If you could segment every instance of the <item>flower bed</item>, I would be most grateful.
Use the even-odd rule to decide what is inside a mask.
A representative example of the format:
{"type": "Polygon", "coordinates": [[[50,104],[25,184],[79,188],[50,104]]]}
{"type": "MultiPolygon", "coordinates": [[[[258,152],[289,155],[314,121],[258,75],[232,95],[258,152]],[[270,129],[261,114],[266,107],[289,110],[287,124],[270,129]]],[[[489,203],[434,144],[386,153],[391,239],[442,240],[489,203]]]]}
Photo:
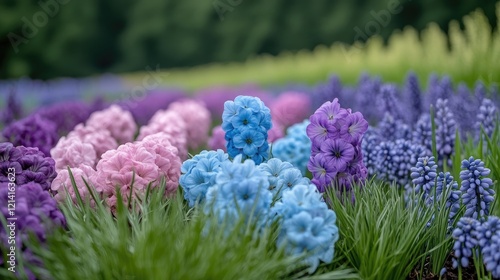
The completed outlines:
{"type": "Polygon", "coordinates": [[[11,96],[3,116],[0,185],[2,220],[5,224],[0,233],[2,259],[0,273],[4,277],[22,277],[44,279],[156,279],[161,278],[200,279],[268,278],[377,279],[449,279],[475,277],[494,279],[500,277],[500,205],[496,195],[499,191],[500,165],[499,95],[495,85],[488,88],[479,82],[472,90],[462,84],[454,85],[448,77],[430,76],[428,88],[423,91],[416,76],[410,73],[403,86],[383,83],[379,78],[363,75],[355,86],[343,86],[335,76],[305,92],[288,90],[276,93],[257,87],[208,89],[193,96],[183,95],[177,90],[151,94],[136,102],[125,101],[90,103],[75,101],[45,106],[23,115],[18,101],[11,96]]]}

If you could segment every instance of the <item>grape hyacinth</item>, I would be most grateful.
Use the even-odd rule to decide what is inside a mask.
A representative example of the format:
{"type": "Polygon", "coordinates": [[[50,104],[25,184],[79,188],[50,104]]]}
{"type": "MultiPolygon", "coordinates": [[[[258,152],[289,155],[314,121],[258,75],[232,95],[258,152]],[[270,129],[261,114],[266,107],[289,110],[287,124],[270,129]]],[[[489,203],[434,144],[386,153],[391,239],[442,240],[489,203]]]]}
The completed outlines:
{"type": "Polygon", "coordinates": [[[378,107],[380,111],[388,113],[398,120],[402,120],[402,113],[399,104],[401,103],[398,99],[398,89],[396,85],[390,84],[383,84],[380,89],[380,99],[378,99],[378,107]]]}
{"type": "Polygon", "coordinates": [[[453,268],[457,268],[460,264],[461,267],[469,267],[469,260],[472,256],[476,246],[478,245],[478,241],[476,237],[476,230],[480,223],[476,220],[472,218],[467,217],[463,217],[458,221],[457,225],[452,234],[453,239],[455,240],[453,248],[454,249],[453,268]]]}
{"type": "Polygon", "coordinates": [[[377,129],[373,127],[369,127],[364,136],[361,144],[361,148],[363,157],[363,162],[367,169],[368,176],[372,176],[376,174],[376,167],[377,151],[376,147],[380,144],[381,138],[379,134],[377,129]]]}
{"type": "Polygon", "coordinates": [[[438,161],[441,166],[445,162],[448,166],[452,166],[452,157],[454,150],[456,131],[456,125],[453,114],[448,105],[448,99],[438,99],[436,103],[436,114],[435,118],[436,128],[436,148],[438,155],[438,161]]]}
{"type": "Polygon", "coordinates": [[[423,114],[418,120],[414,128],[414,130],[412,136],[412,141],[417,144],[419,144],[423,146],[428,150],[432,150],[432,125],[431,121],[430,116],[429,114],[423,114]]]}
{"type": "Polygon", "coordinates": [[[372,124],[379,121],[382,117],[381,112],[377,107],[372,105],[377,103],[380,93],[381,82],[380,78],[371,78],[366,75],[362,75],[358,86],[356,94],[357,99],[357,109],[362,112],[366,120],[372,124]]]}
{"type": "Polygon", "coordinates": [[[422,93],[419,85],[419,81],[417,76],[414,72],[410,72],[407,76],[406,81],[403,92],[404,97],[408,106],[407,111],[408,109],[409,114],[407,114],[407,121],[412,124],[417,123],[419,118],[422,113],[422,93]]]}
{"type": "Polygon", "coordinates": [[[39,114],[34,114],[22,119],[11,123],[11,124],[4,128],[2,134],[8,141],[17,146],[36,147],[46,155],[50,155],[50,150],[57,143],[58,135],[56,125],[51,121],[43,117],[39,114]]]}
{"type": "Polygon", "coordinates": [[[267,141],[268,137],[268,131],[272,128],[270,111],[259,98],[246,96],[237,96],[234,101],[226,101],[224,105],[224,109],[222,127],[226,134],[225,138],[227,142],[226,146],[229,156],[233,158],[239,154],[243,155],[245,159],[252,159],[257,164],[259,164],[268,158],[269,145],[267,141]]]}
{"type": "Polygon", "coordinates": [[[475,219],[481,220],[489,215],[490,206],[494,199],[495,192],[493,188],[493,182],[490,178],[484,177],[490,175],[490,169],[484,167],[484,162],[479,159],[475,159],[471,157],[467,160],[463,160],[461,166],[462,170],[460,173],[460,177],[462,181],[460,190],[462,193],[462,201],[466,208],[464,215],[464,217],[471,217],[475,219]]]}
{"type": "Polygon", "coordinates": [[[400,120],[394,118],[394,116],[389,113],[385,113],[383,118],[381,122],[379,123],[378,128],[379,133],[382,138],[386,141],[394,141],[398,139],[411,140],[411,131],[409,126],[405,124],[400,120]]]}
{"type": "Polygon", "coordinates": [[[417,162],[419,158],[424,156],[428,153],[425,148],[408,140],[399,139],[394,142],[389,141],[380,143],[377,147],[376,172],[378,174],[378,178],[386,180],[390,182],[394,182],[401,187],[406,187],[410,180],[411,169],[417,162]]]}
{"type": "Polygon", "coordinates": [[[0,124],[8,125],[9,124],[18,119],[22,117],[23,111],[22,106],[16,97],[15,91],[13,90],[12,90],[7,97],[6,106],[3,112],[1,113],[0,118],[0,124]]]}
{"type": "Polygon", "coordinates": [[[181,169],[182,174],[179,181],[184,193],[184,197],[188,202],[190,207],[196,206],[195,204],[204,202],[205,197],[208,189],[215,185],[215,179],[217,174],[221,168],[221,164],[229,160],[228,155],[220,149],[216,151],[203,151],[192,158],[187,160],[182,164],[181,169]]]}
{"type": "Polygon", "coordinates": [[[15,169],[15,179],[14,183],[21,185],[34,182],[40,185],[45,190],[49,190],[52,181],[56,176],[55,167],[55,163],[53,159],[46,156],[36,148],[26,147],[21,146],[15,147],[10,142],[0,143],[0,182],[10,182],[8,174],[12,173],[9,168],[15,169]]]}
{"type": "Polygon", "coordinates": [[[294,166],[300,170],[303,175],[305,174],[308,162],[310,157],[311,151],[311,140],[307,137],[306,129],[309,124],[309,120],[306,120],[301,123],[290,126],[287,130],[287,134],[285,138],[282,138],[273,143],[272,148],[272,153],[273,157],[278,158],[284,161],[289,162],[294,166]]]}
{"type": "MultiPolygon", "coordinates": [[[[435,160],[435,158],[431,156],[432,157],[422,157],[418,158],[417,164],[413,167],[411,167],[411,177],[413,185],[414,192],[418,195],[422,193],[425,201],[430,197],[432,197],[432,191],[434,190],[436,177],[437,177],[437,166],[435,160]]],[[[436,196],[439,194],[436,188],[436,196]]]]}
{"type": "Polygon", "coordinates": [[[257,167],[253,160],[247,159],[242,163],[243,155],[236,155],[232,162],[227,160],[221,164],[220,169],[215,178],[215,184],[209,188],[206,194],[206,201],[204,211],[207,214],[214,214],[219,224],[226,223],[226,229],[230,230],[239,219],[243,219],[245,223],[255,223],[259,228],[266,224],[272,200],[272,194],[269,190],[269,184],[267,176],[261,171],[257,167]]]}
{"type": "Polygon", "coordinates": [[[449,219],[448,224],[451,226],[454,222],[457,215],[460,209],[461,203],[460,199],[462,194],[459,189],[458,184],[454,179],[452,175],[448,172],[444,173],[440,172],[437,178],[436,188],[436,192],[439,196],[439,200],[442,194],[447,194],[445,205],[446,209],[449,209],[449,219]]]}
{"type": "Polygon", "coordinates": [[[361,113],[357,112],[353,113],[349,110],[340,107],[339,100],[335,98],[332,102],[325,102],[310,118],[310,123],[307,127],[306,132],[311,141],[311,156],[308,164],[308,168],[313,174],[313,182],[322,193],[330,186],[335,186],[339,191],[350,190],[352,183],[363,183],[367,175],[366,168],[363,163],[361,152],[361,145],[363,136],[368,128],[368,124],[361,113]]]}
{"type": "Polygon", "coordinates": [[[487,220],[477,227],[477,237],[478,243],[482,253],[483,261],[487,271],[491,272],[492,276],[495,278],[500,278],[500,218],[493,216],[489,216],[487,220]]]}
{"type": "Polygon", "coordinates": [[[341,95],[342,89],[342,85],[338,76],[332,75],[327,82],[328,83],[323,83],[316,86],[312,94],[312,104],[313,108],[318,108],[324,103],[332,99],[341,95]]]}
{"type": "Polygon", "coordinates": [[[300,255],[306,252],[306,258],[303,262],[309,266],[309,273],[313,273],[319,265],[320,261],[327,263],[332,262],[334,254],[334,245],[339,237],[338,229],[336,225],[336,216],[334,211],[330,210],[322,199],[321,195],[313,185],[298,185],[293,189],[283,194],[282,201],[278,201],[271,210],[271,218],[280,220],[282,224],[277,243],[280,246],[284,244],[286,252],[291,255],[300,255]]]}
{"type": "Polygon", "coordinates": [[[477,132],[476,136],[481,134],[481,128],[490,139],[493,134],[495,127],[498,122],[498,110],[493,102],[489,99],[485,98],[482,102],[477,117],[476,126],[477,132]]]}

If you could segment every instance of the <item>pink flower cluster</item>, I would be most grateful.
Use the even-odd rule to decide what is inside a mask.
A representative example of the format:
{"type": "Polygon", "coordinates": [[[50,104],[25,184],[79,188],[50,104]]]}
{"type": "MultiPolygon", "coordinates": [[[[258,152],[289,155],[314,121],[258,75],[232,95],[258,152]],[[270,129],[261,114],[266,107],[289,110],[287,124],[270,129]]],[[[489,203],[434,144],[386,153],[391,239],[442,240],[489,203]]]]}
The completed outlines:
{"type": "Polygon", "coordinates": [[[183,100],[172,103],[169,107],[169,110],[176,112],[182,117],[186,124],[187,139],[188,147],[194,149],[206,143],[211,123],[210,113],[203,103],[199,101],[191,100],[183,100]]]}
{"type": "Polygon", "coordinates": [[[131,113],[123,109],[117,105],[113,105],[108,108],[104,110],[92,113],[86,123],[86,126],[95,128],[99,130],[108,130],[113,138],[120,144],[130,142],[133,140],[135,133],[137,129],[137,126],[131,113]]]}
{"type": "Polygon", "coordinates": [[[311,101],[309,96],[303,93],[297,92],[285,92],[278,97],[270,106],[272,118],[276,122],[284,127],[287,127],[297,123],[301,122],[310,116],[311,105],[311,101]]]}
{"type": "Polygon", "coordinates": [[[162,110],[155,113],[149,122],[147,126],[142,126],[139,133],[138,140],[142,140],[149,135],[153,135],[157,133],[164,133],[169,140],[172,145],[178,149],[179,157],[183,160],[187,159],[187,141],[186,124],[182,117],[176,112],[169,110],[162,110]]]}
{"type": "Polygon", "coordinates": [[[142,141],[137,141],[133,143],[128,143],[120,146],[115,150],[108,151],[102,155],[102,158],[97,165],[97,179],[100,183],[98,191],[102,193],[112,210],[116,205],[118,194],[123,197],[124,202],[128,202],[130,198],[129,196],[131,191],[133,197],[140,197],[146,190],[150,182],[152,182],[151,187],[157,187],[161,178],[165,178],[166,182],[166,188],[165,193],[170,194],[176,191],[180,174],[181,161],[178,155],[178,150],[170,143],[166,134],[159,133],[145,137],[142,141]],[[118,186],[119,193],[116,192],[118,186]]]}
{"type": "MultiPolygon", "coordinates": [[[[76,184],[78,191],[80,195],[83,200],[89,199],[93,203],[88,189],[85,182],[96,189],[100,188],[96,184],[98,183],[96,171],[92,167],[85,165],[80,165],[82,166],[70,168],[76,184]]],[[[58,201],[65,201],[67,195],[69,195],[74,203],[77,201],[76,193],[72,185],[69,171],[67,169],[59,170],[57,177],[53,180],[51,189],[56,192],[54,198],[58,201]]]]}
{"type": "Polygon", "coordinates": [[[208,142],[208,146],[210,150],[214,150],[221,149],[225,152],[227,151],[226,146],[225,133],[220,124],[219,126],[214,127],[212,131],[212,135],[209,139],[208,142]]]}

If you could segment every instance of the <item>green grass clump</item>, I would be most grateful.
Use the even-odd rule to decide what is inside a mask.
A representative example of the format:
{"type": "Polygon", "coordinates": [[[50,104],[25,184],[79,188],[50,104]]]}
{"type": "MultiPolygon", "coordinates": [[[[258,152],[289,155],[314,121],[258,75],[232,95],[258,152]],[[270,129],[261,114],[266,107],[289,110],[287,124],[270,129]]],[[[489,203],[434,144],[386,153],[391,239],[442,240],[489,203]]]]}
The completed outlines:
{"type": "MultiPolygon", "coordinates": [[[[471,87],[477,80],[481,80],[487,84],[500,81],[500,2],[497,6],[497,26],[492,28],[482,11],[478,10],[464,17],[461,23],[454,21],[450,22],[447,35],[435,24],[431,24],[419,34],[413,27],[407,27],[400,31],[395,31],[386,44],[380,36],[373,36],[365,43],[356,43],[352,45],[337,43],[329,47],[320,45],[313,51],[285,52],[276,57],[265,55],[254,57],[243,63],[213,64],[184,69],[168,69],[158,75],[165,85],[182,87],[190,90],[194,90],[215,85],[239,85],[250,82],[262,85],[270,85],[291,82],[303,82],[312,84],[322,81],[331,74],[335,74],[347,83],[355,83],[363,72],[379,75],[384,81],[401,82],[408,71],[412,70],[421,77],[426,77],[432,73],[450,75],[453,80],[466,82],[471,87]]],[[[148,73],[138,73],[124,75],[129,81],[139,83],[148,73]]]]}

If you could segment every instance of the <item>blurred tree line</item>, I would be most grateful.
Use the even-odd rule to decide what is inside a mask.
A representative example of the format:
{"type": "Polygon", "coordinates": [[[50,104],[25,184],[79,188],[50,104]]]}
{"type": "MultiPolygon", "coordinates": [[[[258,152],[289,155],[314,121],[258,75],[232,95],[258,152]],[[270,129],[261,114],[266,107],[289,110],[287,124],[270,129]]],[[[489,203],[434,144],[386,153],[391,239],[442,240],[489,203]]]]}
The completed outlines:
{"type": "Polygon", "coordinates": [[[11,78],[27,75],[34,78],[51,78],[61,76],[83,76],[103,72],[143,71],[148,66],[165,68],[190,66],[213,62],[243,61],[250,56],[263,53],[277,54],[285,50],[311,49],[320,44],[329,45],[335,41],[350,42],[376,33],[386,38],[396,29],[411,25],[420,30],[433,20],[446,30],[449,20],[458,19],[478,7],[483,9],[491,24],[495,24],[495,0],[423,0],[419,1],[403,0],[339,0],[335,1],[261,0],[141,0],[1,0],[0,5],[0,78],[11,78]],[[358,35],[360,29],[365,35],[358,35]]]}

